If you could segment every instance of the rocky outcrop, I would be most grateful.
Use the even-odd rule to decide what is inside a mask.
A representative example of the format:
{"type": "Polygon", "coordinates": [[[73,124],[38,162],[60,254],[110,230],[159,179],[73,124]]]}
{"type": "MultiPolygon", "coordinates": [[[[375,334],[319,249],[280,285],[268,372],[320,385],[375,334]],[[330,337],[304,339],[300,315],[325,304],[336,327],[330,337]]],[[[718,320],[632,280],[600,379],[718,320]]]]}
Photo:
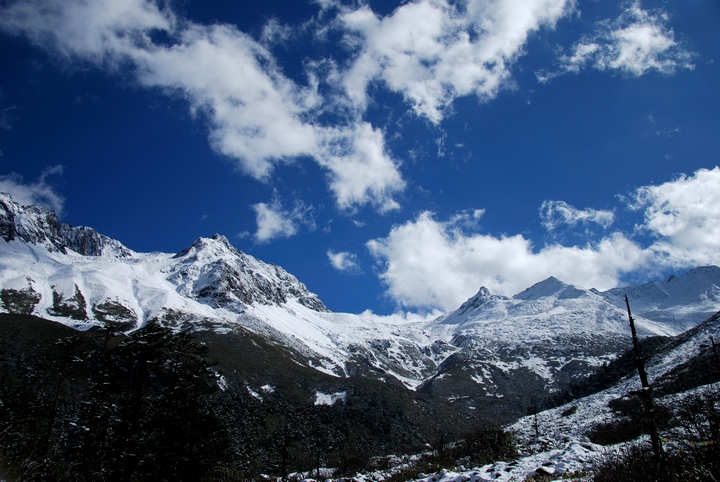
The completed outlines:
{"type": "Polygon", "coordinates": [[[207,301],[214,306],[227,308],[233,311],[241,310],[243,305],[258,303],[268,305],[285,303],[291,298],[295,298],[303,305],[316,311],[328,311],[320,299],[295,277],[280,267],[262,262],[234,248],[224,236],[216,234],[209,238],[199,238],[188,248],[175,255],[177,262],[168,280],[178,286],[178,292],[196,299],[207,301]]]}
{"type": "Polygon", "coordinates": [[[36,205],[22,206],[14,201],[8,193],[0,193],[0,236],[7,242],[19,239],[34,245],[43,245],[51,251],[66,253],[68,249],[85,256],[98,256],[109,255],[117,257],[132,257],[132,252],[120,243],[87,227],[74,227],[67,223],[60,223],[56,213],[47,207],[36,205]]]}

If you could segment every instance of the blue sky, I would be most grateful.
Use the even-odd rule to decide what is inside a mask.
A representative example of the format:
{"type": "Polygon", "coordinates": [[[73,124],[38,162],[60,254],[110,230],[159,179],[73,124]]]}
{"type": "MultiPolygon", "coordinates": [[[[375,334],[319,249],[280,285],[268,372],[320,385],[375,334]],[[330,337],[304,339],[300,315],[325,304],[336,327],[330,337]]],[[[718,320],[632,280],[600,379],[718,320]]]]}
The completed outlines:
{"type": "Polygon", "coordinates": [[[291,271],[334,310],[383,314],[453,309],[483,286],[509,296],[551,275],[582,287],[603,289],[650,280],[697,265],[720,263],[720,34],[720,5],[711,0],[619,2],[552,0],[496,0],[368,2],[278,0],[265,2],[176,0],[157,2],[141,0],[9,0],[0,9],[0,188],[22,203],[40,202],[55,208],[64,222],[91,226],[137,251],[178,252],[198,237],[222,233],[239,249],[291,271]]]}

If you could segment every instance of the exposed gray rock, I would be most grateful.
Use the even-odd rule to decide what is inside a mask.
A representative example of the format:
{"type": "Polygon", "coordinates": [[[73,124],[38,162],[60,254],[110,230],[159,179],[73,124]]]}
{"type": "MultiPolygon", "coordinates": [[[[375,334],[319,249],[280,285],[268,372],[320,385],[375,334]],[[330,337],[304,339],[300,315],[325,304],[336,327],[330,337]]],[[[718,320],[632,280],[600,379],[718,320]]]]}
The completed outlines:
{"type": "Polygon", "coordinates": [[[217,307],[223,307],[232,311],[241,312],[244,305],[255,303],[270,305],[285,303],[290,298],[295,298],[303,305],[316,311],[324,312],[328,311],[320,299],[295,277],[280,267],[262,262],[233,247],[224,236],[216,234],[209,238],[199,238],[189,247],[174,256],[178,261],[168,279],[177,286],[179,292],[217,307]]]}
{"type": "Polygon", "coordinates": [[[13,201],[10,195],[6,193],[0,193],[0,236],[7,242],[17,239],[21,239],[31,244],[44,245],[50,250],[65,253],[69,249],[85,256],[97,256],[110,255],[118,257],[132,257],[132,252],[120,243],[87,227],[74,227],[67,223],[60,223],[56,213],[47,207],[37,205],[23,206],[13,201]]]}

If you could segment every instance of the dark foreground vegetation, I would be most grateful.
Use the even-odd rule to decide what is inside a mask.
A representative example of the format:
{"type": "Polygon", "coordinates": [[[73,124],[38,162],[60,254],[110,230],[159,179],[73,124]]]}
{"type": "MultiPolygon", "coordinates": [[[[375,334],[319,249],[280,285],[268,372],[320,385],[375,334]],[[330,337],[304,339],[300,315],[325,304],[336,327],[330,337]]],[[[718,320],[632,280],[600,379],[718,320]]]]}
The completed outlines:
{"type": "MultiPolygon", "coordinates": [[[[599,461],[593,480],[597,482],[621,481],[648,482],[720,481],[720,385],[708,385],[688,397],[671,399],[656,411],[656,423],[662,433],[663,451],[658,455],[646,444],[631,445],[619,454],[614,453],[599,461]]],[[[596,443],[607,445],[631,441],[648,432],[648,419],[636,395],[631,395],[612,401],[610,405],[617,417],[613,422],[600,424],[588,435],[596,443]]]]}
{"type": "MultiPolygon", "coordinates": [[[[250,346],[259,347],[259,340],[233,350],[229,345],[218,349],[236,357],[232,370],[221,375],[221,367],[211,363],[208,347],[187,333],[172,331],[155,322],[128,336],[115,333],[109,323],[105,329],[82,333],[32,316],[0,314],[0,478],[21,481],[181,481],[257,480],[260,474],[282,478],[295,471],[311,472],[321,467],[335,467],[337,476],[353,474],[377,462],[376,456],[397,450],[422,451],[422,441],[430,441],[437,449],[422,462],[435,465],[460,458],[473,463],[488,462],[498,455],[506,457],[514,451],[512,439],[499,429],[456,426],[456,432],[445,432],[437,428],[448,422],[418,401],[404,398],[403,392],[376,382],[355,381],[349,390],[369,396],[353,396],[332,405],[316,405],[308,393],[315,393],[313,382],[294,373],[288,387],[275,387],[258,393],[249,388],[260,367],[276,367],[288,377],[291,363],[266,349],[253,353],[250,346]],[[471,433],[463,442],[450,444],[462,433],[471,433]],[[247,365],[247,371],[237,372],[240,364],[247,365]],[[435,427],[426,421],[435,417],[435,427]],[[262,361],[263,356],[276,358],[262,361]]],[[[280,373],[270,373],[271,377],[283,380],[280,373]]]]}
{"type": "Polygon", "coordinates": [[[213,371],[205,358],[206,348],[195,343],[185,334],[173,334],[155,324],[121,341],[109,331],[95,339],[31,317],[3,321],[0,381],[0,443],[4,465],[11,480],[172,480],[211,477],[229,458],[229,435],[213,405],[219,392],[213,371]]]}

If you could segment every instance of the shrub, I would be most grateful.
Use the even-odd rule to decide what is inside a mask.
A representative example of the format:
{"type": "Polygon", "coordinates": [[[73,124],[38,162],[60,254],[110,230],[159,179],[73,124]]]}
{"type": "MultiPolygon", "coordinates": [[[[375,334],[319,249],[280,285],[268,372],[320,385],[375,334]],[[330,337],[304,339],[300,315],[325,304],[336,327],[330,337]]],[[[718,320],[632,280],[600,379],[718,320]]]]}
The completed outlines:
{"type": "MultiPolygon", "coordinates": [[[[667,432],[666,445],[662,460],[659,464],[652,452],[645,446],[634,445],[620,453],[605,457],[597,466],[593,480],[597,482],[614,481],[631,481],[635,482],[656,481],[670,482],[701,481],[720,482],[720,387],[711,386],[674,404],[673,419],[668,416],[662,419],[666,422],[673,422],[674,427],[667,432]]],[[[603,428],[614,437],[623,431],[616,426],[610,431],[608,426],[603,428]]],[[[599,430],[600,436],[608,436],[604,431],[599,430]]]]}
{"type": "Polygon", "coordinates": [[[594,471],[593,482],[621,482],[625,481],[640,482],[685,482],[689,481],[708,482],[715,482],[720,481],[720,452],[716,446],[708,446],[689,451],[680,451],[666,452],[661,466],[658,466],[651,450],[647,447],[634,445],[618,454],[607,455],[599,462],[594,471]]]}
{"type": "Polygon", "coordinates": [[[608,454],[602,458],[596,466],[594,472],[593,482],[620,482],[624,481],[643,482],[657,482],[657,476],[654,454],[648,447],[644,447],[637,445],[633,445],[618,453],[608,454]]]}
{"type": "Polygon", "coordinates": [[[611,445],[619,443],[631,441],[641,435],[641,427],[631,419],[627,418],[621,418],[609,422],[597,424],[586,434],[590,441],[596,444],[603,445],[611,445]]]}

